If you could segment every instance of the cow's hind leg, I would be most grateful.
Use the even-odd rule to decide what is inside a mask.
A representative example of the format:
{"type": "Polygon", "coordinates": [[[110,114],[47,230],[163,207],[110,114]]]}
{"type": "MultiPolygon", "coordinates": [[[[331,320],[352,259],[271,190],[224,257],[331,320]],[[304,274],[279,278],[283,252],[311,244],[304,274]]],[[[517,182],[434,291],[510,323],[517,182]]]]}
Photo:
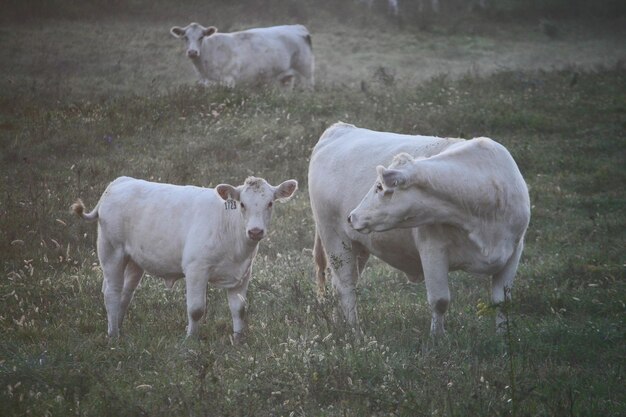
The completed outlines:
{"type": "Polygon", "coordinates": [[[326,275],[326,270],[328,266],[327,260],[324,248],[320,237],[316,227],[314,246],[313,249],[313,253],[315,264],[315,271],[317,287],[318,297],[322,297],[325,293],[326,275]]]}
{"type": "Polygon", "coordinates": [[[103,288],[104,298],[108,322],[108,336],[114,338],[119,336],[121,294],[124,283],[124,271],[126,262],[122,249],[112,247],[105,239],[99,239],[98,244],[98,253],[104,277],[103,288]]]}
{"type": "Polygon", "coordinates": [[[296,75],[295,71],[291,70],[289,70],[280,74],[278,77],[279,82],[280,86],[290,91],[294,89],[296,75]]]}
{"type": "Polygon", "coordinates": [[[134,292],[140,281],[144,272],[143,269],[131,260],[129,260],[124,271],[124,284],[121,297],[119,316],[119,329],[122,329],[122,324],[133,296],[134,292]]]}
{"type": "Polygon", "coordinates": [[[292,62],[292,66],[298,75],[298,82],[302,84],[302,87],[308,90],[313,90],[315,82],[314,77],[314,59],[313,54],[311,52],[298,55],[298,59],[296,59],[292,62]]]}
{"type": "Polygon", "coordinates": [[[520,241],[515,251],[502,270],[492,276],[492,286],[491,295],[492,303],[497,306],[496,319],[496,332],[501,333],[505,331],[508,319],[507,314],[503,305],[504,301],[509,302],[511,298],[511,292],[516,273],[523,248],[523,242],[520,241]]]}

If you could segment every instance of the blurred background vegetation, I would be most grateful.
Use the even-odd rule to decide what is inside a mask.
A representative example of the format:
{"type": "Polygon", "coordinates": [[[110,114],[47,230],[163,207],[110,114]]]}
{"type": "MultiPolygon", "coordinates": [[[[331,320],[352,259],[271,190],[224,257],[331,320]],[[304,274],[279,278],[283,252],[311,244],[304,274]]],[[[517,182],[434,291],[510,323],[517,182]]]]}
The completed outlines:
{"type": "MultiPolygon", "coordinates": [[[[1,20],[14,22],[35,19],[100,19],[106,16],[114,16],[162,20],[167,18],[188,16],[194,10],[206,15],[220,16],[219,22],[227,15],[237,16],[235,20],[240,21],[241,17],[267,19],[298,19],[304,23],[312,19],[325,18],[327,14],[342,20],[350,19],[366,13],[383,14],[393,14],[387,1],[383,0],[244,0],[240,1],[216,0],[211,1],[193,0],[172,1],[164,0],[94,0],[79,2],[64,0],[5,0],[0,7],[1,20]]],[[[619,0],[438,0],[437,13],[433,11],[432,0],[398,0],[398,8],[402,19],[407,25],[416,24],[419,20],[419,14],[439,14],[441,18],[470,13],[476,13],[497,19],[510,18],[514,19],[543,17],[555,19],[568,18],[587,18],[592,17],[613,18],[625,15],[626,5],[619,0]]]]}

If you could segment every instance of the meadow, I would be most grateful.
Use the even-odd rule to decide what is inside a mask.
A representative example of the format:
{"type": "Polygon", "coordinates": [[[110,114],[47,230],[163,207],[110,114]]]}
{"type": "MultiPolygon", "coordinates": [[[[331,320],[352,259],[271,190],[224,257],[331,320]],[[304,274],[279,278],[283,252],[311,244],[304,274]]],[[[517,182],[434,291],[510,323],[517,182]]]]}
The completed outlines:
{"type": "Polygon", "coordinates": [[[351,5],[335,9],[296,1],[154,3],[154,8],[138,9],[142,2],[6,2],[0,37],[0,416],[46,415],[51,416],[611,416],[626,415],[626,163],[626,53],[624,16],[563,17],[555,39],[538,30],[536,15],[515,19],[503,11],[496,15],[455,15],[453,20],[434,17],[425,30],[351,5]],[[322,300],[315,295],[312,253],[314,228],[306,185],[309,153],[326,127],[339,120],[376,130],[466,138],[488,136],[507,146],[531,189],[532,217],[508,313],[509,325],[506,335],[495,335],[488,278],[462,273],[451,273],[452,302],[447,315],[447,336],[437,342],[429,338],[430,315],[424,285],[407,283],[403,274],[372,258],[357,288],[364,337],[358,340],[334,313],[336,302],[331,290],[322,300]],[[274,184],[293,177],[301,184],[294,200],[276,207],[270,235],[261,242],[248,295],[249,334],[244,345],[233,344],[225,291],[209,287],[206,314],[198,340],[185,340],[186,313],[182,280],[168,291],[161,279],[147,275],[137,290],[120,340],[108,340],[94,225],[83,223],[69,213],[69,205],[79,196],[91,209],[109,182],[122,174],[162,182],[210,187],[222,183],[240,184],[249,175],[262,176],[274,184]],[[226,30],[298,21],[311,30],[318,72],[314,92],[211,88],[200,88],[179,42],[168,34],[169,27],[194,20],[226,30]]]}

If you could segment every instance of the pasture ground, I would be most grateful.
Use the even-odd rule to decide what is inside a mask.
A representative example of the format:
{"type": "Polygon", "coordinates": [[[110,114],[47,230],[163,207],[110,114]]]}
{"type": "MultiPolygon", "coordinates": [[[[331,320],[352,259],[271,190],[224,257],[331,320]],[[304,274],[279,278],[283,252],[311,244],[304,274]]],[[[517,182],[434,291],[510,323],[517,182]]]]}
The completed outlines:
{"type": "MultiPolygon", "coordinates": [[[[198,88],[180,43],[168,35],[169,27],[196,20],[230,29],[284,23],[222,2],[216,8],[169,7],[138,13],[130,8],[113,15],[86,6],[64,17],[38,2],[40,12],[13,1],[15,19],[0,28],[0,260],[0,415],[169,416],[285,415],[302,416],[404,415],[409,416],[617,416],[626,414],[626,287],[625,280],[626,88],[624,19],[559,21],[559,36],[551,40],[532,19],[499,22],[473,17],[455,24],[436,20],[427,32],[397,25],[366,13],[351,17],[321,10],[303,20],[313,34],[318,70],[315,92],[296,93],[198,88]],[[504,338],[494,334],[488,279],[463,273],[451,274],[452,303],[447,316],[448,337],[435,343],[427,337],[430,321],[424,286],[406,283],[403,275],[378,261],[369,261],[357,293],[365,338],[356,341],[342,323],[333,320],[334,298],[316,299],[311,254],[314,227],[308,203],[306,174],[310,152],[325,127],[339,120],[378,130],[460,137],[490,136],[508,147],[531,187],[532,219],[509,310],[510,328],[504,338]],[[296,199],[276,208],[272,231],[261,244],[249,292],[249,334],[245,345],[231,345],[231,322],[224,291],[210,288],[199,341],[183,339],[186,320],[183,281],[168,292],[162,280],[146,276],[136,294],[120,341],[107,341],[100,271],[95,250],[96,227],[71,218],[67,208],[79,196],[91,209],[110,180],[125,175],[172,183],[213,186],[221,182],[237,184],[253,173],[275,183],[294,177],[301,183],[296,199]]],[[[304,7],[290,11],[290,16],[312,11],[304,7]]]]}

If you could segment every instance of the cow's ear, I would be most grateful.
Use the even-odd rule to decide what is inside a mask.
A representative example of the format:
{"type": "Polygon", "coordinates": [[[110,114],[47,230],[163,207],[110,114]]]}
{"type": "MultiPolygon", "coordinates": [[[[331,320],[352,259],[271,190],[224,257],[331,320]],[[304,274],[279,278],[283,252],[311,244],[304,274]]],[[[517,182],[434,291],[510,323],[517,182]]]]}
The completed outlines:
{"type": "Polygon", "coordinates": [[[206,37],[210,36],[218,31],[217,27],[211,26],[203,30],[203,36],[206,37]]]}
{"type": "Polygon", "coordinates": [[[230,199],[238,201],[240,200],[240,194],[239,190],[231,185],[227,184],[221,184],[216,186],[215,190],[218,194],[223,200],[228,200],[230,199]]]}
{"type": "Polygon", "coordinates": [[[170,29],[170,32],[174,37],[179,38],[181,37],[185,34],[185,30],[184,29],[177,26],[175,26],[170,29]]]}
{"type": "Polygon", "coordinates": [[[377,171],[382,183],[388,188],[394,188],[399,186],[403,186],[407,182],[407,178],[404,172],[399,170],[391,169],[387,169],[381,166],[377,167],[377,171]]]}
{"type": "Polygon", "coordinates": [[[291,179],[284,182],[279,185],[280,186],[275,187],[274,194],[274,199],[283,202],[288,201],[292,196],[298,188],[298,184],[296,180],[291,179]]]}

